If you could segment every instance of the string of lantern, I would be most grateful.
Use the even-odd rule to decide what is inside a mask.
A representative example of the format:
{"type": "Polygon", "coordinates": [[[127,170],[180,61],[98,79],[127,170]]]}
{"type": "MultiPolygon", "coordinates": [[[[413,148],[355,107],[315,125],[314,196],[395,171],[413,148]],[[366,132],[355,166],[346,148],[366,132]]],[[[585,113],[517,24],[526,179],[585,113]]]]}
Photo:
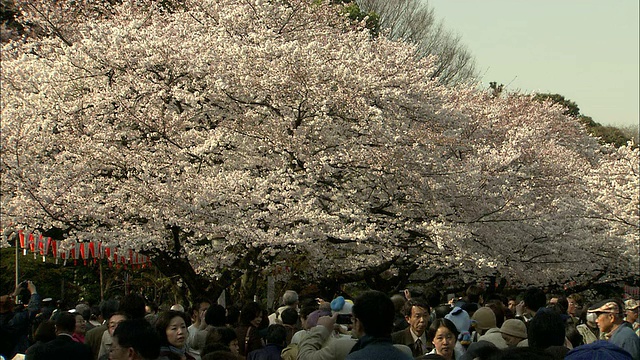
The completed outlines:
{"type": "Polygon", "coordinates": [[[92,262],[95,264],[99,260],[106,259],[109,267],[118,267],[145,268],[151,266],[151,261],[149,257],[138,253],[130,249],[121,249],[116,246],[105,246],[99,241],[76,242],[70,246],[68,244],[69,240],[55,240],[50,237],[45,237],[41,234],[28,232],[19,229],[18,234],[20,247],[23,251],[23,255],[27,255],[28,252],[33,253],[35,260],[39,254],[46,263],[46,257],[51,254],[55,260],[56,265],[62,262],[66,266],[68,261],[73,261],[73,265],[77,265],[80,260],[85,266],[92,262]]]}

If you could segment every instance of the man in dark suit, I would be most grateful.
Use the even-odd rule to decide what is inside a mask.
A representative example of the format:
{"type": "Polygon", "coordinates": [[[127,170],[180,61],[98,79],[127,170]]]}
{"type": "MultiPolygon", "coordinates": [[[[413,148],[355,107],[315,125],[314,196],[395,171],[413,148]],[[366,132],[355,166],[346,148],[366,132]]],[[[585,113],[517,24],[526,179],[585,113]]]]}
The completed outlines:
{"type": "Polygon", "coordinates": [[[72,335],[75,329],[76,323],[76,315],[67,312],[63,312],[58,317],[55,324],[57,337],[43,346],[39,348],[32,354],[30,354],[29,359],[36,360],[92,360],[91,351],[89,347],[72,339],[72,335]]]}
{"type": "Polygon", "coordinates": [[[394,344],[400,344],[407,345],[412,351],[414,357],[422,356],[433,348],[426,338],[426,330],[429,326],[430,312],[430,308],[426,301],[419,299],[411,299],[406,302],[403,309],[404,315],[409,327],[404,330],[399,331],[392,334],[392,340],[394,344]]]}

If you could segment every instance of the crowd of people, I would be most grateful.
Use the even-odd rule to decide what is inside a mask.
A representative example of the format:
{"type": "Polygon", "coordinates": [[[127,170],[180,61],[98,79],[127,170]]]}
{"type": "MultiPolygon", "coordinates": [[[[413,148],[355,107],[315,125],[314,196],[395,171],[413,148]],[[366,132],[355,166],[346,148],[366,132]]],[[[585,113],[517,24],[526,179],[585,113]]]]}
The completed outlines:
{"type": "Polygon", "coordinates": [[[227,308],[209,299],[197,299],[189,306],[176,304],[163,311],[137,293],[102,301],[96,309],[82,302],[69,310],[56,309],[49,299],[41,299],[33,282],[24,282],[11,294],[0,297],[0,359],[120,360],[125,359],[166,360],[297,360],[365,360],[444,359],[449,360],[558,359],[625,359],[640,360],[640,325],[638,321],[639,301],[614,298],[588,303],[577,293],[568,296],[552,295],[533,287],[512,298],[496,294],[486,295],[482,287],[471,285],[461,297],[451,295],[445,300],[439,292],[433,291],[416,295],[407,290],[393,296],[374,290],[364,291],[355,297],[337,296],[328,302],[318,298],[299,298],[297,291],[287,290],[282,296],[281,306],[270,314],[256,301],[235,304],[227,308]],[[15,297],[21,297],[26,305],[16,305],[15,297]]]}

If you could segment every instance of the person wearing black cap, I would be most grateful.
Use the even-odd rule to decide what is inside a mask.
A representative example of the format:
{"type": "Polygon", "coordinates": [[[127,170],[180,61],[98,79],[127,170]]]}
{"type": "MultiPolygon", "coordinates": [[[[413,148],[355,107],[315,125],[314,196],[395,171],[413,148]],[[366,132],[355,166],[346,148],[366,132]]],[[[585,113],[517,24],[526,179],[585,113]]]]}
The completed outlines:
{"type": "Polygon", "coordinates": [[[595,304],[587,312],[596,314],[596,322],[601,332],[608,341],[620,347],[629,353],[634,360],[640,360],[640,339],[631,328],[632,327],[623,324],[623,307],[620,302],[614,299],[608,299],[595,304]]]}

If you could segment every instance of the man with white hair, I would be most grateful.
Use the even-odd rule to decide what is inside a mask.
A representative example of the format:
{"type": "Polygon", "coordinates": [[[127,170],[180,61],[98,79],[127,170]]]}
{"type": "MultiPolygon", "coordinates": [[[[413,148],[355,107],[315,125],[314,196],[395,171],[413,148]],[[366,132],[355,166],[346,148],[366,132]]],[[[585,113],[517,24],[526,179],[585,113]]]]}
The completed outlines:
{"type": "Polygon", "coordinates": [[[297,292],[293,290],[286,290],[282,297],[283,306],[279,307],[276,311],[268,316],[270,325],[275,324],[282,324],[281,313],[288,308],[292,308],[298,311],[299,298],[297,292]]]}
{"type": "Polygon", "coordinates": [[[623,307],[619,302],[614,299],[609,299],[595,304],[588,309],[588,313],[592,313],[596,314],[596,322],[605,339],[630,353],[634,360],[640,360],[640,339],[635,333],[632,328],[624,323],[623,316],[623,307]]]}

